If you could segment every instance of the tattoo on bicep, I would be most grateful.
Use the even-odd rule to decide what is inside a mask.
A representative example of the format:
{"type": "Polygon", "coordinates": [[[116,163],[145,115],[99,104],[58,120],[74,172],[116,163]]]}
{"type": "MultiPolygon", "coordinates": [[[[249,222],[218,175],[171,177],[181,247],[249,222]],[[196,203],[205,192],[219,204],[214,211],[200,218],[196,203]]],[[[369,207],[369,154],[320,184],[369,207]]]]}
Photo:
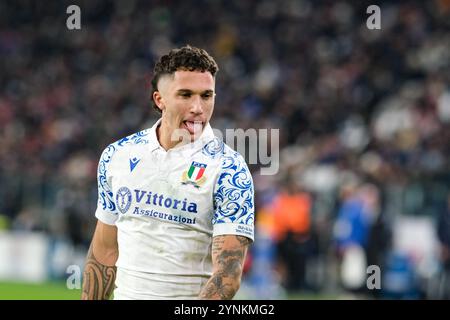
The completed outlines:
{"type": "Polygon", "coordinates": [[[82,298],[84,300],[108,300],[113,290],[116,276],[116,266],[107,266],[102,264],[96,260],[93,254],[91,245],[87,255],[85,269],[83,273],[82,298]]]}

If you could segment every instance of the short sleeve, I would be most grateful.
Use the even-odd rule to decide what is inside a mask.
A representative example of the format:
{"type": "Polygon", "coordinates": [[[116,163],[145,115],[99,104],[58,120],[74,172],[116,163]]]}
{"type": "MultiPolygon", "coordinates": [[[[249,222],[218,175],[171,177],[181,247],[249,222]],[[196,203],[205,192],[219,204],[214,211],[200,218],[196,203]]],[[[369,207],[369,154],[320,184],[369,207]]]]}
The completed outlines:
{"type": "Polygon", "coordinates": [[[99,220],[106,224],[110,225],[114,225],[118,217],[116,206],[112,189],[110,167],[113,155],[116,149],[113,143],[104,150],[101,156],[99,161],[97,173],[98,193],[98,198],[97,207],[95,215],[99,220]]]}
{"type": "Polygon", "coordinates": [[[235,152],[234,154],[224,156],[218,178],[214,188],[214,192],[213,196],[214,202],[213,232],[213,236],[230,234],[244,236],[254,241],[254,190],[252,177],[247,165],[241,155],[235,152]]]}

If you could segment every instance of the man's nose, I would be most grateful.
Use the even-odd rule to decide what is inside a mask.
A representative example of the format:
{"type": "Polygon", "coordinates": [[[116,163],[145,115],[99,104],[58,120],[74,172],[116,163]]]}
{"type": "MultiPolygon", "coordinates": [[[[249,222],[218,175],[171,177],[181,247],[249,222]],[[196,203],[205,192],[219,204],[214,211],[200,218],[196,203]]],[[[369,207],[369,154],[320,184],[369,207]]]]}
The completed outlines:
{"type": "Polygon", "coordinates": [[[192,99],[191,112],[195,114],[202,114],[203,112],[203,105],[201,99],[202,98],[198,96],[194,96],[192,99]]]}

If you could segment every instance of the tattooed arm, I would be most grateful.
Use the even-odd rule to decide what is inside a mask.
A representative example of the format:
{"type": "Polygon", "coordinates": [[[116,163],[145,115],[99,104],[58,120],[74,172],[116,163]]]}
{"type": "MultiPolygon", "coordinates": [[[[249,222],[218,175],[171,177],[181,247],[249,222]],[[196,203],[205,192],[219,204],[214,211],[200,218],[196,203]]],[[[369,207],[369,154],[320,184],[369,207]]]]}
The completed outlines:
{"type": "Polygon", "coordinates": [[[213,274],[202,289],[199,296],[200,299],[209,299],[224,300],[233,298],[240,286],[244,260],[245,258],[248,246],[250,244],[251,240],[245,237],[232,235],[222,235],[213,237],[212,250],[213,274]]]}
{"type": "Polygon", "coordinates": [[[81,300],[108,300],[114,288],[114,284],[116,275],[116,269],[115,264],[118,257],[117,230],[115,226],[108,225],[98,221],[94,235],[86,258],[86,262],[83,277],[82,293],[81,300]]]}

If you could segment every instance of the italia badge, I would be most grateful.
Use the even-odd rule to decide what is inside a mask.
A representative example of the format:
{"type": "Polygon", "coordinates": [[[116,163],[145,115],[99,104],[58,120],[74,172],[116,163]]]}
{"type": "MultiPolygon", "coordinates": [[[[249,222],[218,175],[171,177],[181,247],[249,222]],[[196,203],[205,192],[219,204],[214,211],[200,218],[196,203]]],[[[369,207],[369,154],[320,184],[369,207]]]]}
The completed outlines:
{"type": "Polygon", "coordinates": [[[200,163],[193,161],[189,169],[183,172],[182,177],[182,184],[185,185],[190,184],[197,188],[198,188],[206,181],[206,177],[203,175],[205,170],[207,166],[206,164],[200,163]]]}

